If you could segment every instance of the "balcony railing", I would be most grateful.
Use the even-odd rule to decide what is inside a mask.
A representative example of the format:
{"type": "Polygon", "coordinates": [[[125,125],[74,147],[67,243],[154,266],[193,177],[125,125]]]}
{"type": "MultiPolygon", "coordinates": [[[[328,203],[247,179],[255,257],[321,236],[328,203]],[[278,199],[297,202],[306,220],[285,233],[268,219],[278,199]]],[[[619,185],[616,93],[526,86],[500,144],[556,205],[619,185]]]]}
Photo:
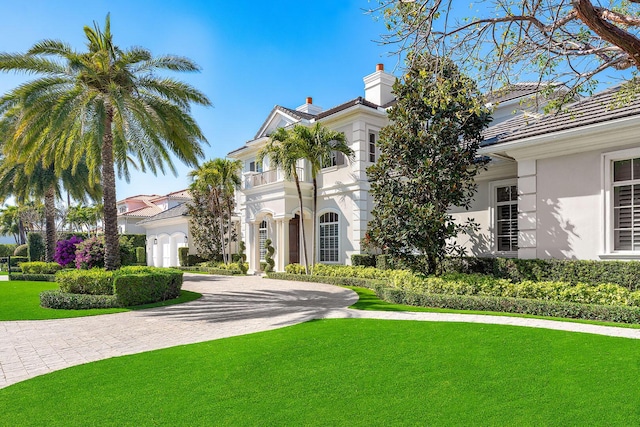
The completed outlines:
{"type": "MultiPolygon", "coordinates": [[[[279,170],[272,170],[261,172],[244,172],[244,188],[247,189],[253,188],[272,183],[286,181],[283,171],[279,170]]],[[[303,168],[296,168],[300,182],[306,182],[305,172],[303,168]]]]}

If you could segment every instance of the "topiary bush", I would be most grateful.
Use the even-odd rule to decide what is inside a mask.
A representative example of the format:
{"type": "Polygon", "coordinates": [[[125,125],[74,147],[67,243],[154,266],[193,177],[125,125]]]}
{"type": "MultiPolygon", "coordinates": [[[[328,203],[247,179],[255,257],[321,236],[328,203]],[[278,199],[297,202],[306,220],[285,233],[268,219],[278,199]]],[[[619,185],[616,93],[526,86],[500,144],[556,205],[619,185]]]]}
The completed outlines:
{"type": "Polygon", "coordinates": [[[275,252],[275,248],[272,246],[272,242],[271,239],[266,239],[265,244],[265,265],[266,263],[264,270],[266,273],[272,272],[274,271],[275,261],[273,260],[273,256],[275,252]]]}
{"type": "Polygon", "coordinates": [[[24,262],[19,265],[23,274],[54,274],[62,268],[59,263],[53,262],[46,262],[39,261],[35,262],[24,262]]]}
{"type": "Polygon", "coordinates": [[[68,293],[100,295],[114,295],[113,278],[114,272],[96,268],[89,270],[63,270],[58,272],[55,277],[61,291],[68,293]]]}
{"type": "Polygon", "coordinates": [[[237,259],[236,263],[238,267],[242,274],[246,274],[248,270],[248,265],[246,262],[246,258],[247,258],[245,253],[246,247],[244,241],[240,241],[238,247],[237,259]]]}
{"type": "Polygon", "coordinates": [[[14,251],[13,255],[17,257],[23,257],[28,259],[28,246],[27,244],[17,245],[14,251]]]}
{"type": "Polygon", "coordinates": [[[187,247],[182,247],[178,248],[178,253],[180,266],[187,267],[185,266],[190,266],[189,261],[189,248],[187,247]]]}
{"type": "Polygon", "coordinates": [[[77,246],[83,241],[80,237],[76,236],[72,236],[66,240],[61,240],[56,243],[56,248],[54,258],[54,260],[64,268],[71,268],[75,267],[76,254],[77,246]]]}
{"type": "Polygon", "coordinates": [[[28,255],[29,261],[43,261],[45,258],[45,245],[44,240],[42,234],[33,232],[27,235],[28,255]]]}
{"type": "Polygon", "coordinates": [[[115,294],[119,305],[124,306],[132,306],[178,298],[183,281],[183,272],[179,270],[175,269],[148,267],[133,267],[129,269],[121,269],[114,277],[114,284],[115,294]]]}

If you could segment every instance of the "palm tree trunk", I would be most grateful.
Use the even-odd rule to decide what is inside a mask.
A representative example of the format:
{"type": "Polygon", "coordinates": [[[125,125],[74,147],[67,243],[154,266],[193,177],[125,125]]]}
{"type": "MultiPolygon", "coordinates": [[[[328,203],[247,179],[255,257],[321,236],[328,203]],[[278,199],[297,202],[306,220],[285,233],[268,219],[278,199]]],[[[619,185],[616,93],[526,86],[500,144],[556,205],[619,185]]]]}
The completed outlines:
{"type": "Polygon", "coordinates": [[[55,253],[56,237],[55,214],[55,187],[52,185],[46,189],[44,201],[45,215],[45,262],[53,262],[55,253]]]}
{"type": "Polygon", "coordinates": [[[313,177],[313,211],[312,213],[313,217],[312,222],[313,226],[312,233],[312,243],[313,247],[312,251],[311,270],[313,273],[313,268],[316,262],[317,256],[317,252],[316,254],[317,248],[316,234],[317,226],[317,181],[315,177],[313,177]]]}
{"type": "Polygon", "coordinates": [[[107,112],[105,118],[105,128],[103,138],[102,153],[103,206],[104,214],[105,258],[105,270],[114,270],[118,269],[120,265],[119,246],[119,240],[117,222],[116,191],[115,184],[115,176],[113,160],[113,135],[111,130],[113,115],[113,109],[107,106],[107,112]]]}
{"type": "Polygon", "coordinates": [[[303,202],[299,180],[298,176],[295,171],[293,175],[299,199],[300,211],[300,226],[302,230],[303,248],[303,258],[305,267],[305,271],[308,276],[310,272],[309,270],[309,266],[307,254],[307,247],[306,234],[304,224],[303,202]]]}

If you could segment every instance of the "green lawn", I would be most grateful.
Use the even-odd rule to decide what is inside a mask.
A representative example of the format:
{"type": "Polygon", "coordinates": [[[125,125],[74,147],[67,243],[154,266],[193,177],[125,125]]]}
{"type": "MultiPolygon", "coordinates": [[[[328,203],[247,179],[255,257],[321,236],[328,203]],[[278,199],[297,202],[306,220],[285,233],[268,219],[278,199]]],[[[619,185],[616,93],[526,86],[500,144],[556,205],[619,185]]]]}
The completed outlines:
{"type": "Polygon", "coordinates": [[[94,309],[84,310],[61,310],[44,308],[40,307],[39,293],[45,290],[58,289],[58,285],[53,282],[17,281],[0,281],[0,321],[9,320],[34,320],[78,317],[114,313],[143,308],[147,308],[174,304],[191,301],[200,298],[201,294],[182,290],[180,297],[174,300],[131,308],[94,309]]]}
{"type": "Polygon", "coordinates": [[[539,329],[494,325],[344,319],[316,321],[273,331],[105,360],[59,371],[0,390],[0,425],[68,426],[83,425],[227,425],[232,426],[277,425],[366,426],[389,425],[637,425],[640,415],[640,395],[637,383],[640,376],[640,341],[634,340],[539,329]]]}
{"type": "Polygon", "coordinates": [[[349,308],[363,310],[386,311],[432,312],[474,314],[530,318],[545,319],[559,321],[611,326],[640,329],[640,324],[630,324],[610,322],[596,321],[581,319],[560,318],[547,316],[540,316],[512,313],[464,310],[459,310],[423,307],[390,303],[382,300],[372,290],[365,288],[348,286],[343,287],[354,290],[358,294],[359,300],[349,308]]]}

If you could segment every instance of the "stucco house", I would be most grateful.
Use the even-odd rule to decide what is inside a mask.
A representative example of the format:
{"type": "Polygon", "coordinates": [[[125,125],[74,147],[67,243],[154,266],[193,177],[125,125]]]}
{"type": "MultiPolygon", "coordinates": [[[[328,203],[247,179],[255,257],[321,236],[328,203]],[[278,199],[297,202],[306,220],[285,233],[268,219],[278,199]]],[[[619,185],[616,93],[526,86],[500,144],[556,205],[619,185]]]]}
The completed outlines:
{"type": "MultiPolygon", "coordinates": [[[[486,171],[477,176],[478,190],[470,210],[451,209],[455,219],[473,218],[482,226],[476,235],[459,237],[459,241],[474,255],[530,258],[593,259],[640,259],[640,144],[637,138],[640,121],[640,99],[615,109],[615,88],[576,102],[557,114],[540,114],[540,104],[530,102],[539,87],[533,84],[514,85],[492,101],[494,122],[487,131],[479,154],[491,159],[486,171]]],[[[300,161],[299,172],[305,208],[300,212],[295,185],[285,179],[281,172],[257,161],[257,155],[275,129],[296,124],[311,125],[317,122],[344,133],[356,156],[350,161],[337,154],[318,178],[318,227],[316,234],[317,263],[349,264],[351,254],[362,253],[361,243],[365,236],[373,202],[365,169],[377,160],[378,152],[376,145],[380,129],[388,123],[387,109],[393,105],[392,86],[396,79],[379,64],[374,73],[364,77],[364,97],[357,97],[326,111],[314,104],[311,97],[296,110],[276,105],[258,130],[254,138],[227,155],[244,163],[243,184],[238,196],[241,235],[246,244],[250,270],[259,271],[266,238],[271,239],[275,248],[276,270],[283,270],[288,263],[302,262],[300,216],[304,216],[309,258],[312,252],[311,189],[308,165],[300,161]]]]}

